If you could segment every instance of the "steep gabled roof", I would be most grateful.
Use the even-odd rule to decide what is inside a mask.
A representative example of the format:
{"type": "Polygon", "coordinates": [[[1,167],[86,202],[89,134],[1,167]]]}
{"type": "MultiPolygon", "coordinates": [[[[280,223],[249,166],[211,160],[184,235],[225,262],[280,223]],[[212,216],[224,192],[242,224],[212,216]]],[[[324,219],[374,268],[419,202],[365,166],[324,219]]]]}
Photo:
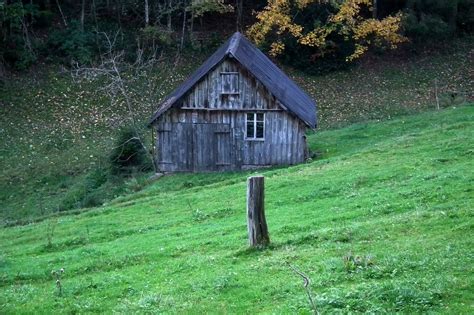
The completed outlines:
{"type": "Polygon", "coordinates": [[[312,128],[316,127],[316,103],[303,91],[281,70],[264,54],[240,33],[237,32],[228,40],[191,75],[188,79],[169,95],[166,98],[152,118],[150,124],[170,108],[210,71],[218,64],[228,56],[232,57],[236,60],[262,83],[280,102],[284,106],[286,110],[294,114],[312,128]]]}

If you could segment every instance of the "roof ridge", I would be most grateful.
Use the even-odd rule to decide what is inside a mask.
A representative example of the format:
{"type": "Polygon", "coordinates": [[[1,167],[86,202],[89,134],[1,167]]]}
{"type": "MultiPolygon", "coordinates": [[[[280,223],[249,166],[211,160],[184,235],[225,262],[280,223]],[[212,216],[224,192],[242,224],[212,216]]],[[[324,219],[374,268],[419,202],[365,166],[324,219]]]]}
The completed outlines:
{"type": "Polygon", "coordinates": [[[234,56],[235,56],[235,52],[240,42],[242,35],[240,32],[235,32],[232,37],[227,50],[226,53],[227,54],[231,54],[234,56]]]}

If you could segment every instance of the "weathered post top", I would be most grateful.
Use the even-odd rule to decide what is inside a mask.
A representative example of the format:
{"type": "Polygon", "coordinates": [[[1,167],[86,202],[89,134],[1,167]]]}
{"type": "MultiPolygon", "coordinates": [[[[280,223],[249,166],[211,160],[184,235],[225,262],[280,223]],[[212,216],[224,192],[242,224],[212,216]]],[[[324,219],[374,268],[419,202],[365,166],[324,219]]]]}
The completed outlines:
{"type": "Polygon", "coordinates": [[[247,215],[248,231],[249,243],[251,247],[266,245],[270,243],[270,242],[264,209],[264,176],[253,176],[248,178],[247,185],[247,215]]]}

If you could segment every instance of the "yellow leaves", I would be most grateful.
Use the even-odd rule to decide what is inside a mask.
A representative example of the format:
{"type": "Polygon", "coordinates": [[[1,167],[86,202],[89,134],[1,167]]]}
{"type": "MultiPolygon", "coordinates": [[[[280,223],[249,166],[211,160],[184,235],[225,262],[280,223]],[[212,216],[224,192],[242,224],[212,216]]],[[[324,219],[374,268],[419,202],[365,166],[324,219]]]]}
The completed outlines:
{"type": "MultiPolygon", "coordinates": [[[[293,23],[290,14],[290,5],[289,0],[270,0],[267,6],[260,12],[256,16],[258,22],[251,26],[248,31],[248,35],[253,39],[255,43],[260,44],[263,42],[267,34],[276,29],[277,34],[280,35],[286,32],[290,33],[294,37],[300,37],[303,30],[303,27],[297,24],[293,23]]],[[[279,43],[274,51],[275,52],[280,50],[282,46],[279,43]]]]}
{"type": "Polygon", "coordinates": [[[368,49],[368,47],[360,44],[356,44],[354,53],[350,56],[346,58],[346,61],[352,61],[362,56],[368,49]]]}
{"type": "Polygon", "coordinates": [[[337,23],[344,22],[347,24],[353,24],[357,20],[363,19],[360,15],[361,5],[366,5],[370,10],[372,7],[372,0],[345,0],[341,5],[337,14],[332,17],[330,21],[337,23]]]}
{"type": "Polygon", "coordinates": [[[280,41],[278,41],[271,44],[271,46],[270,55],[275,56],[279,55],[280,54],[284,51],[285,47],[285,45],[280,41]]]}
{"type": "Polygon", "coordinates": [[[352,61],[362,56],[368,49],[372,39],[374,44],[378,46],[383,45],[384,43],[388,44],[390,48],[396,48],[398,44],[408,40],[399,33],[401,24],[401,13],[394,16],[389,16],[381,20],[371,18],[365,19],[360,15],[361,5],[365,5],[372,11],[372,0],[347,0],[342,4],[338,13],[331,18],[331,22],[341,24],[341,29],[340,34],[345,35],[350,35],[356,41],[355,50],[347,59],[347,61],[352,61]]]}
{"type": "Polygon", "coordinates": [[[363,39],[367,37],[372,34],[384,39],[390,42],[399,43],[405,40],[403,37],[397,33],[399,31],[401,19],[401,14],[396,16],[390,16],[382,20],[370,19],[365,20],[358,24],[353,30],[355,39],[363,39]]]}
{"type": "Polygon", "coordinates": [[[310,4],[314,3],[314,0],[297,0],[296,2],[297,6],[299,9],[303,9],[307,7],[310,4]]]}
{"type": "Polygon", "coordinates": [[[187,10],[192,10],[195,17],[199,17],[204,15],[205,13],[210,12],[224,13],[229,12],[233,12],[234,8],[231,4],[225,4],[223,0],[193,0],[190,7],[187,8],[187,10]]]}
{"type": "Polygon", "coordinates": [[[387,45],[391,48],[396,48],[398,44],[407,40],[400,34],[401,14],[389,16],[381,20],[364,17],[361,13],[362,7],[372,10],[372,0],[344,0],[338,8],[337,13],[329,17],[326,21],[321,21],[323,26],[317,26],[309,30],[293,21],[294,10],[304,10],[309,4],[328,2],[324,0],[269,0],[267,6],[255,16],[258,21],[248,29],[248,35],[257,44],[262,44],[272,31],[279,37],[271,45],[270,55],[276,56],[284,52],[285,46],[279,36],[288,35],[296,39],[298,43],[304,46],[315,47],[321,49],[324,55],[324,49],[334,49],[329,44],[328,37],[334,33],[342,35],[346,41],[354,40],[355,50],[346,60],[352,61],[362,56],[368,49],[370,45],[387,45]]]}
{"type": "Polygon", "coordinates": [[[298,40],[299,43],[306,46],[315,47],[322,47],[326,44],[326,40],[327,36],[331,33],[331,29],[327,28],[323,28],[321,27],[313,30],[304,35],[301,36],[298,40]]]}
{"type": "Polygon", "coordinates": [[[360,57],[367,51],[371,42],[372,37],[375,45],[380,46],[386,43],[393,49],[399,44],[408,40],[399,33],[401,22],[401,14],[394,16],[390,16],[381,20],[371,19],[363,20],[352,29],[353,33],[353,38],[357,41],[356,48],[353,54],[347,58],[348,62],[360,57]]]}

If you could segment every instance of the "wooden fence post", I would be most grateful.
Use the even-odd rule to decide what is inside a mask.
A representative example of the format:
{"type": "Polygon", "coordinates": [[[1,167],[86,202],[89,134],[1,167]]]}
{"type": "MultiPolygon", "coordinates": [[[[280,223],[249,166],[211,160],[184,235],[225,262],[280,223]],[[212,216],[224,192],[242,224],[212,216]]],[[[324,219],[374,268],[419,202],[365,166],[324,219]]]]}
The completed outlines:
{"type": "Polygon", "coordinates": [[[247,212],[248,234],[250,246],[255,246],[266,245],[270,243],[267,225],[265,217],[264,206],[264,176],[255,176],[253,177],[249,177],[247,183],[247,212]]]}

